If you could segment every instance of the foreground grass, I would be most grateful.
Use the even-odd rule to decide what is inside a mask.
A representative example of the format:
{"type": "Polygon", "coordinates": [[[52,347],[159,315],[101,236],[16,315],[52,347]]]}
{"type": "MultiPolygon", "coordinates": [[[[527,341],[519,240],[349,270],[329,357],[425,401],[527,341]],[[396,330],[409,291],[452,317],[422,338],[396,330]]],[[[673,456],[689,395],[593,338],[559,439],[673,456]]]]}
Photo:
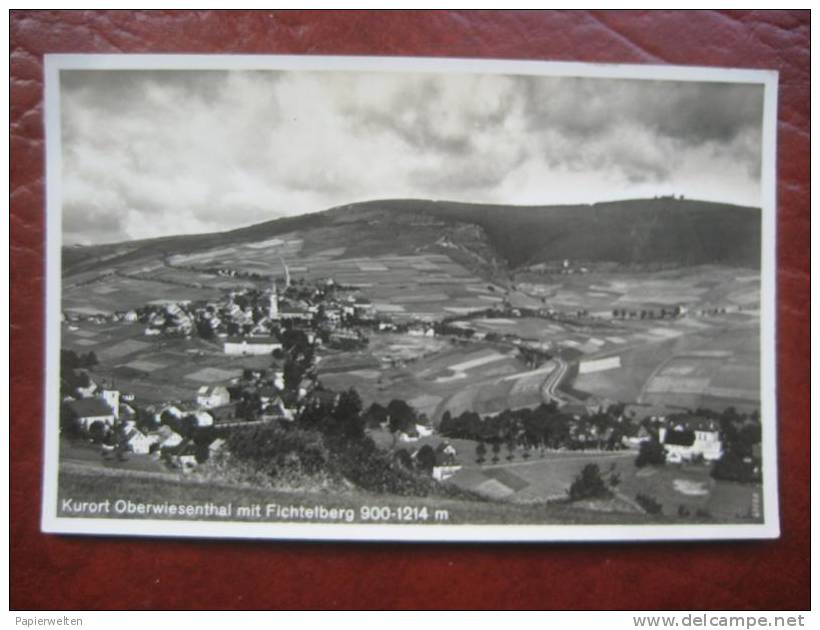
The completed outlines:
{"type": "MultiPolygon", "coordinates": [[[[64,499],[71,499],[74,503],[124,500],[136,503],[200,505],[205,504],[232,505],[231,517],[209,516],[197,520],[252,521],[273,521],[278,519],[265,517],[265,507],[269,504],[310,508],[321,506],[327,509],[354,510],[356,523],[374,522],[396,524],[509,524],[529,525],[538,524],[583,525],[628,524],[672,524],[672,519],[641,514],[605,512],[580,508],[566,504],[542,504],[524,505],[499,502],[370,494],[356,490],[339,493],[307,492],[285,492],[245,486],[223,485],[162,477],[110,474],[102,475],[76,470],[62,470],[59,479],[58,507],[61,516],[74,517],[91,516],[63,511],[61,505],[64,499]],[[386,518],[376,521],[363,518],[362,508],[382,508],[386,518]],[[237,507],[261,505],[261,515],[237,516],[237,507]],[[427,508],[427,519],[414,516],[423,508],[427,508]]],[[[117,514],[111,512],[107,518],[149,518],[137,515],[117,514]]],[[[151,516],[150,518],[175,518],[168,516],[151,516]]]]}

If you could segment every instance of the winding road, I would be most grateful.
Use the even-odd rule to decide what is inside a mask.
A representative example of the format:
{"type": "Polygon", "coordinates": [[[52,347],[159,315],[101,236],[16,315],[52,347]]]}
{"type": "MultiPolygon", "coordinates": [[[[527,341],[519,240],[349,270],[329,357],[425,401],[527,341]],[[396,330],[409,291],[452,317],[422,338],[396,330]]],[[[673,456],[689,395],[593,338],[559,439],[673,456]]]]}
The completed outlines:
{"type": "Polygon", "coordinates": [[[554,357],[557,364],[555,369],[547,376],[541,387],[541,395],[544,402],[547,403],[554,401],[560,406],[568,401],[559,396],[556,392],[558,386],[564,377],[568,369],[568,365],[564,360],[559,357],[554,357]]]}

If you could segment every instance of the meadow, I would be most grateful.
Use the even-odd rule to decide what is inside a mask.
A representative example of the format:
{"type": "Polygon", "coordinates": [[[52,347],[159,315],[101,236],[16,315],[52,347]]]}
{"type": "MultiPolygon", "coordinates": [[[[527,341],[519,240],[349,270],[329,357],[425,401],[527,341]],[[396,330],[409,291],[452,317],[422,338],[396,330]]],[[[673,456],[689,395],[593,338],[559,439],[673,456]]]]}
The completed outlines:
{"type": "MultiPolygon", "coordinates": [[[[506,446],[501,449],[498,463],[491,463],[491,454],[485,455],[485,463],[477,463],[476,441],[429,436],[408,444],[398,442],[394,447],[414,450],[426,444],[435,447],[444,440],[455,448],[457,462],[462,468],[446,481],[461,488],[487,498],[513,504],[537,504],[565,499],[570,485],[586,464],[597,464],[605,480],[616,474],[619,483],[614,488],[618,511],[642,513],[642,508],[634,501],[637,494],[648,495],[660,503],[665,516],[678,518],[678,511],[682,505],[691,518],[713,518],[722,522],[747,522],[761,519],[762,490],[758,484],[747,484],[711,479],[709,465],[688,465],[670,464],[660,467],[637,468],[634,463],[637,451],[531,451],[529,458],[524,458],[521,448],[514,449],[511,461],[506,446]]],[[[394,446],[393,436],[386,431],[377,429],[369,433],[380,447],[387,448],[394,446]]]]}

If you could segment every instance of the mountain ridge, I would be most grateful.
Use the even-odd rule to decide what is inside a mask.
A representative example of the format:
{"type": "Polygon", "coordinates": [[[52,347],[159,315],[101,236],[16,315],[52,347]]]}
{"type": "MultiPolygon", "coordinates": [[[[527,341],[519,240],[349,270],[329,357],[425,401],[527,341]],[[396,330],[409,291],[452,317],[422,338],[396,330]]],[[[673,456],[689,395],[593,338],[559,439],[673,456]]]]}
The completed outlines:
{"type": "Polygon", "coordinates": [[[127,261],[129,257],[139,258],[149,253],[165,255],[191,252],[294,233],[309,234],[315,229],[338,237],[340,246],[351,240],[381,251],[404,248],[403,242],[429,236],[429,230],[416,227],[426,221],[439,222],[441,229],[453,229],[459,226],[477,226],[492,249],[513,270],[538,263],[567,259],[630,265],[659,263],[686,266],[713,264],[756,268],[760,262],[760,209],[705,201],[661,197],[650,199],[626,200],[575,205],[523,206],[420,199],[394,199],[372,200],[336,206],[319,212],[275,219],[226,231],[192,235],[175,235],[103,245],[63,248],[64,261],[69,267],[90,258],[127,261]]]}

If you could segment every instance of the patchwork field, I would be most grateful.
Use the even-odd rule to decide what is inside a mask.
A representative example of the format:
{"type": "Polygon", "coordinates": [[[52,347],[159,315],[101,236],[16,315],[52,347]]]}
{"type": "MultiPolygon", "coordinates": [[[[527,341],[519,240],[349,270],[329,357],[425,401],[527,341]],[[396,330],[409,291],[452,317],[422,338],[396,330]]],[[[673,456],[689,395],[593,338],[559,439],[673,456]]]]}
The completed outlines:
{"type": "Polygon", "coordinates": [[[522,281],[517,283],[518,291],[534,297],[547,306],[561,310],[583,309],[601,316],[609,316],[614,308],[632,310],[669,308],[679,305],[695,312],[716,308],[729,307],[751,309],[759,306],[760,276],[753,273],[738,274],[736,269],[711,265],[652,272],[620,273],[591,272],[584,274],[539,276],[524,273],[522,281]]]}
{"type": "Polygon", "coordinates": [[[268,356],[246,357],[231,357],[223,354],[221,346],[198,339],[160,339],[143,337],[143,326],[138,324],[78,322],[62,326],[62,348],[83,353],[94,351],[100,363],[89,372],[94,380],[114,380],[118,389],[135,394],[138,403],[145,404],[164,401],[193,399],[200,384],[226,383],[240,374],[244,368],[266,368],[271,364],[268,356]]]}
{"type": "MultiPolygon", "coordinates": [[[[127,248],[117,248],[95,273],[82,270],[65,278],[64,309],[84,313],[121,311],[157,301],[213,298],[234,287],[267,285],[272,277],[282,277],[286,262],[294,280],[315,281],[332,276],[339,284],[356,287],[373,302],[376,311],[398,321],[414,319],[432,320],[494,307],[544,308],[571,314],[581,310],[592,318],[483,317],[463,323],[497,340],[509,334],[536,344],[569,364],[560,389],[605,401],[696,406],[754,408],[759,405],[758,369],[759,274],[715,265],[648,272],[606,272],[595,270],[570,275],[518,272],[508,286],[484,276],[454,247],[436,247],[445,225],[440,220],[408,218],[408,240],[396,243],[397,222],[384,223],[359,216],[348,226],[342,214],[332,227],[318,226],[234,242],[230,239],[212,246],[166,256],[162,251],[133,261],[127,248]],[[685,318],[613,318],[613,311],[638,313],[678,307],[687,310],[685,318]],[[214,275],[215,267],[259,276],[238,278],[214,275]],[[728,353],[720,358],[694,357],[690,353],[712,349],[728,353]],[[339,229],[346,230],[342,246],[339,241],[339,229]]],[[[555,366],[550,362],[534,372],[513,354],[509,342],[454,346],[447,340],[373,334],[368,348],[362,352],[324,353],[319,368],[324,384],[334,388],[356,387],[366,402],[405,398],[437,421],[446,409],[454,413],[469,409],[484,413],[539,404],[541,385],[555,366]]],[[[122,373],[155,379],[191,358],[187,355],[156,358],[137,333],[112,340],[92,327],[64,336],[79,351],[94,350],[104,363],[113,365],[122,373]]],[[[238,368],[210,349],[193,370],[184,368],[176,380],[184,385],[230,379],[238,368]]]]}
{"type": "Polygon", "coordinates": [[[356,388],[367,406],[372,402],[388,403],[392,398],[404,398],[436,423],[447,409],[454,414],[471,409],[484,414],[497,412],[504,409],[538,405],[541,401],[540,386],[554,367],[552,363],[537,370],[529,369],[510,348],[479,342],[464,342],[456,344],[446,340],[421,338],[404,335],[380,335],[371,339],[371,346],[366,353],[339,353],[326,358],[320,363],[320,378],[325,385],[335,389],[356,388]]]}
{"type": "Polygon", "coordinates": [[[759,328],[756,315],[727,315],[698,319],[690,317],[666,322],[661,328],[655,323],[633,321],[620,323],[621,330],[616,336],[600,335],[606,343],[596,349],[582,346],[576,349],[587,352],[580,360],[580,367],[572,385],[576,389],[610,401],[643,403],[687,408],[708,407],[719,411],[732,405],[739,409],[750,410],[759,408],[759,328]]]}
{"type": "Polygon", "coordinates": [[[196,279],[194,274],[184,273],[185,281],[200,286],[189,286],[178,281],[174,283],[150,279],[138,279],[113,275],[106,276],[88,285],[71,285],[64,288],[62,296],[62,310],[83,315],[106,314],[134,309],[159,300],[177,301],[214,299],[220,295],[220,283],[213,278],[207,281],[201,278],[196,279]]]}

